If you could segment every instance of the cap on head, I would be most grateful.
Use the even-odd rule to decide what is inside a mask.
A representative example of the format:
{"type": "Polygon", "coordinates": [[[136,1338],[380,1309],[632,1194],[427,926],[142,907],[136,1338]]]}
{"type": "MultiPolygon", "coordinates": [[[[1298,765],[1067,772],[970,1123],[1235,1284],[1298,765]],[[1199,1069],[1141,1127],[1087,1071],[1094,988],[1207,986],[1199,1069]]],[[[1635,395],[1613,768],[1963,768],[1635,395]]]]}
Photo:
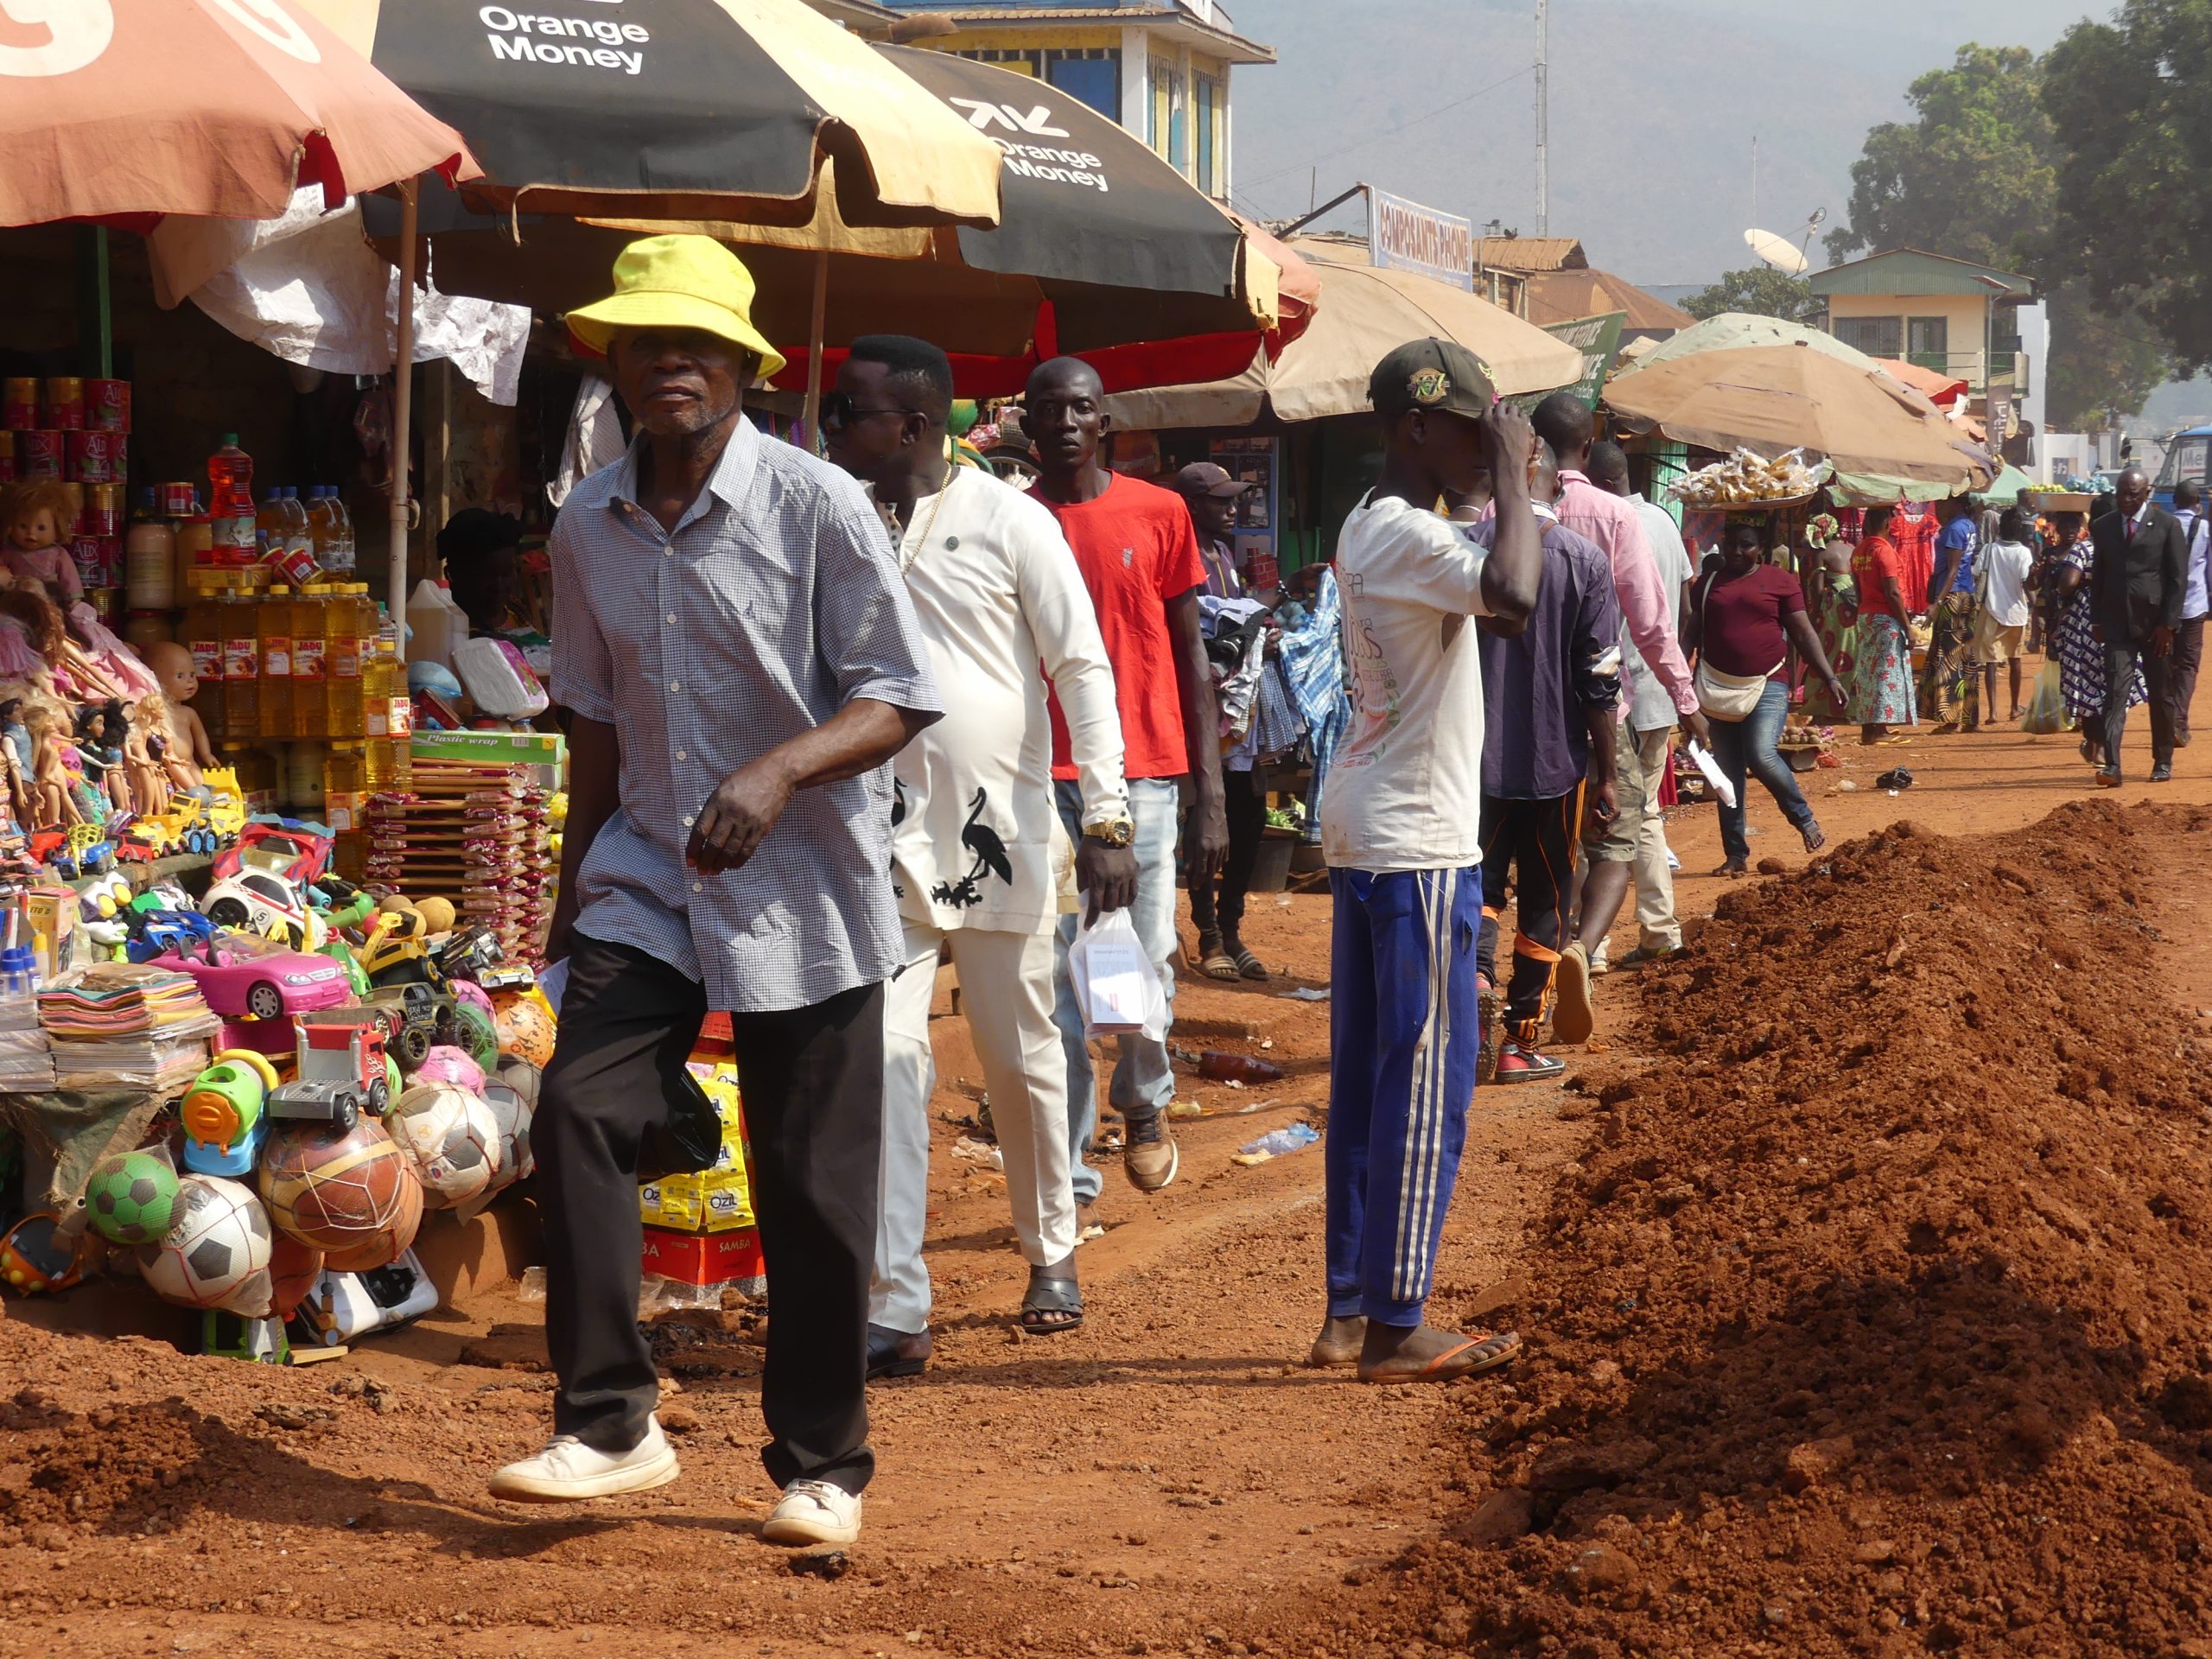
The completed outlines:
{"type": "Polygon", "coordinates": [[[1211,496],[1227,499],[1239,498],[1258,487],[1255,482],[1236,479],[1218,465],[1209,462],[1198,462],[1185,467],[1175,475],[1174,488],[1185,497],[1211,496]]]}
{"type": "Polygon", "coordinates": [[[1478,356],[1459,343],[1432,337],[1405,343],[1385,356],[1371,374],[1369,392],[1371,405],[1388,420],[1414,410],[1443,410],[1478,420],[1489,413],[1497,397],[1489,368],[1478,356]]]}
{"type": "Polygon", "coordinates": [[[786,363],[750,320],[756,284],[747,267],[730,249],[704,235],[672,234],[645,238],[629,244],[613,263],[614,292],[608,297],[567,314],[566,321],[576,341],[592,352],[605,354],[617,329],[698,330],[731,342],[758,355],[761,378],[780,372],[786,363]]]}

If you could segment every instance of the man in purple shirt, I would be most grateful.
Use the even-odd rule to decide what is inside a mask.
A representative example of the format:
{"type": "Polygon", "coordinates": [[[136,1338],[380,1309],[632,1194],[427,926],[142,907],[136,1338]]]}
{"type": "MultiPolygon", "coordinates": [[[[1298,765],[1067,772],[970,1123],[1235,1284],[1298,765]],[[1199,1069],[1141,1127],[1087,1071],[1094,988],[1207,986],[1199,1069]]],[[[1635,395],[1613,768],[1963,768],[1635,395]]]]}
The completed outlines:
{"type": "Polygon", "coordinates": [[[1238,480],[1216,463],[1198,462],[1182,467],[1174,479],[1174,486],[1189,507],[1199,541],[1201,557],[1206,573],[1205,593],[1219,600],[1236,600],[1245,596],[1231,535],[1238,504],[1257,484],[1238,480]]]}
{"type": "MultiPolygon", "coordinates": [[[[1565,1064],[1540,1052],[1536,1044],[1564,943],[1576,836],[1583,814],[1586,772],[1592,813],[1608,822],[1617,810],[1614,730],[1621,691],[1621,621],[1611,564],[1602,549],[1557,521],[1558,468],[1548,446],[1539,442],[1526,486],[1542,526],[1542,572],[1535,609],[1517,637],[1503,638],[1484,626],[1479,636],[1485,710],[1480,831],[1484,906],[1478,956],[1484,1062],[1478,1079],[1510,1084],[1557,1077],[1565,1064]],[[1517,934],[1503,1008],[1504,1039],[1497,1044],[1497,946],[1510,869],[1516,874],[1517,934]]],[[[1476,532],[1484,540],[1496,520],[1476,532]]]]}

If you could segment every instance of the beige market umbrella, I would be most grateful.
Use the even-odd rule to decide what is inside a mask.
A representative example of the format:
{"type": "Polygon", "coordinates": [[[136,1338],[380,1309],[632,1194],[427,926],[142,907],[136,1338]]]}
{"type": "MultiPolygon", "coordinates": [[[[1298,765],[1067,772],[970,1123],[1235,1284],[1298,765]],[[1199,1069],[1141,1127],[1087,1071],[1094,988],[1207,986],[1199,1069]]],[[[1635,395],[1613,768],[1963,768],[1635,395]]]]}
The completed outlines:
{"type": "Polygon", "coordinates": [[[1507,396],[1551,390],[1579,381],[1585,371],[1582,353],[1475,295],[1418,274],[1334,262],[1310,241],[1300,240],[1291,249],[1308,260],[1320,286],[1310,326],[1272,361],[1263,353],[1239,376],[1214,382],[1125,393],[1109,399],[1113,417],[1122,426],[1147,429],[1243,426],[1257,420],[1265,407],[1286,423],[1368,412],[1368,381],[1377,361],[1408,340],[1433,336],[1454,340],[1477,353],[1489,365],[1498,392],[1507,396]]]}
{"type": "Polygon", "coordinates": [[[1957,430],[1922,396],[1879,370],[1859,367],[1802,344],[1702,353],[1644,367],[1608,385],[1604,401],[1616,414],[1639,426],[1657,428],[1676,441],[1723,452],[1742,446],[1770,456],[1796,447],[1833,462],[1840,473],[1872,474],[1974,488],[1987,482],[1992,474],[1985,460],[1961,445],[1957,430]]]}

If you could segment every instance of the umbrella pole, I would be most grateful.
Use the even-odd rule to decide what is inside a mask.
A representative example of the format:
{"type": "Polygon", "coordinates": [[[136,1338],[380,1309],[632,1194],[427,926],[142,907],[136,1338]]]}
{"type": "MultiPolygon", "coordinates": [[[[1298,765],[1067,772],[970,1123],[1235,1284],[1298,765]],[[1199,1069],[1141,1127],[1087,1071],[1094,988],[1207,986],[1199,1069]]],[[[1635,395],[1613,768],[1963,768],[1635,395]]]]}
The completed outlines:
{"type": "Polygon", "coordinates": [[[817,251],[813,284],[808,374],[804,416],[804,427],[807,449],[818,454],[820,448],[819,423],[830,260],[827,250],[817,251]]]}
{"type": "MultiPolygon", "coordinates": [[[[397,308],[393,416],[393,460],[388,582],[388,609],[396,622],[404,617],[406,601],[410,512],[407,469],[411,441],[414,302],[418,219],[418,181],[410,179],[401,185],[399,284],[397,308]]],[[[404,623],[399,621],[400,658],[404,662],[407,654],[404,623]]]]}

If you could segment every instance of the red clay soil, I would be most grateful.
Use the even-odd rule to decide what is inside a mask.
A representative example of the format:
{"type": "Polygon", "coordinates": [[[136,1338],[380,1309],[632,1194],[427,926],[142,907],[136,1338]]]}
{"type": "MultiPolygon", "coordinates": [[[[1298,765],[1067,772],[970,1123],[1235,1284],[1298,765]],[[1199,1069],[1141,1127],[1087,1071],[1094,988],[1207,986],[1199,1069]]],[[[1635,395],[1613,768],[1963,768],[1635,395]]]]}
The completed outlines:
{"type": "Polygon", "coordinates": [[[1597,1133],[1530,1233],[1532,1357],[1502,1387],[1457,1396],[1459,1513],[1362,1592],[1330,1649],[1402,1656],[1451,1651],[1606,1659],[1623,1655],[2212,1656],[2212,1208],[2206,1030],[2195,881],[2212,861],[2212,810],[2098,803],[2064,807],[2030,830],[1974,841],[1945,839],[1910,822],[1838,848],[1824,868],[1728,896],[1681,967],[1643,982],[1643,1068],[1588,1082],[1597,1133]]]}

